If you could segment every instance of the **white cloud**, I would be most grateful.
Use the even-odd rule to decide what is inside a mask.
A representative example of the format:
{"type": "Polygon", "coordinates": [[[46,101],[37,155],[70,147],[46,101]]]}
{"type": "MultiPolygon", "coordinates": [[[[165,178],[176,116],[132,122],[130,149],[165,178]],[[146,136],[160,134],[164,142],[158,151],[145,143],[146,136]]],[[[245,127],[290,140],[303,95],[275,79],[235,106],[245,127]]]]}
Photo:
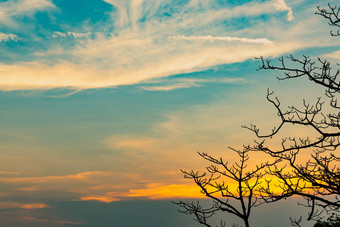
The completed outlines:
{"type": "Polygon", "coordinates": [[[93,33],[89,32],[84,33],[68,32],[64,33],[62,32],[54,31],[53,35],[51,36],[54,38],[61,37],[65,38],[65,37],[82,38],[87,38],[93,33]]]}
{"type": "Polygon", "coordinates": [[[70,36],[73,36],[75,38],[85,38],[90,36],[91,34],[91,32],[83,33],[68,32],[66,33],[70,36]]]}
{"type": "Polygon", "coordinates": [[[272,2],[274,2],[275,9],[276,8],[278,10],[284,11],[288,11],[287,15],[287,19],[288,21],[292,21],[294,18],[292,8],[287,6],[286,2],[284,1],[286,0],[277,0],[272,2]]]}
{"type": "Polygon", "coordinates": [[[220,36],[215,37],[208,35],[210,36],[172,36],[168,37],[171,39],[184,40],[195,41],[193,40],[210,41],[225,41],[230,42],[237,41],[247,43],[267,44],[273,44],[273,42],[267,39],[262,38],[256,39],[245,38],[233,37],[218,37],[220,36]]]}
{"type": "Polygon", "coordinates": [[[16,41],[17,41],[20,39],[17,35],[10,33],[6,33],[8,34],[0,32],[0,42],[16,41]]]}
{"type": "Polygon", "coordinates": [[[55,31],[52,36],[53,38],[60,37],[66,37],[66,34],[61,32],[55,31]]]}

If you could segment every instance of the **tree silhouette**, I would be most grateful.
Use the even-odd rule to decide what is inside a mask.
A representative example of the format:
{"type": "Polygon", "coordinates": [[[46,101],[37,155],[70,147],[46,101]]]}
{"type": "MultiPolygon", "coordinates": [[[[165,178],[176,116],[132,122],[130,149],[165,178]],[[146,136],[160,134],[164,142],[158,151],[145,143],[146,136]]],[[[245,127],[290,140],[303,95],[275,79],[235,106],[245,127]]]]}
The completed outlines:
{"type": "MultiPolygon", "coordinates": [[[[248,168],[249,153],[255,148],[248,146],[244,146],[242,150],[238,150],[228,147],[238,155],[239,161],[231,165],[223,160],[222,158],[217,159],[205,153],[198,153],[202,158],[212,163],[210,166],[206,167],[207,172],[201,173],[192,170],[190,171],[181,170],[186,178],[192,179],[200,189],[202,194],[213,200],[213,204],[209,207],[205,208],[198,202],[183,202],[185,201],[173,202],[181,207],[180,212],[187,214],[194,215],[196,219],[200,224],[210,227],[213,226],[208,223],[208,219],[218,212],[226,212],[242,219],[246,227],[250,227],[249,220],[252,208],[262,203],[259,201],[258,190],[262,182],[263,177],[266,173],[265,169],[273,166],[281,160],[277,159],[277,158],[270,163],[269,161],[255,166],[254,169],[248,168]],[[235,187],[230,186],[235,183],[235,187]]],[[[221,221],[220,226],[226,226],[226,221],[221,221]]]]}
{"type": "MultiPolygon", "coordinates": [[[[280,193],[274,192],[271,181],[267,181],[266,187],[262,187],[261,191],[266,202],[274,202],[294,195],[303,196],[306,200],[306,204],[301,204],[310,208],[307,220],[320,220],[322,211],[331,212],[340,212],[340,169],[339,165],[340,157],[337,153],[337,149],[340,144],[340,115],[338,101],[336,97],[340,92],[340,86],[339,69],[333,69],[330,61],[319,58],[314,60],[304,55],[301,59],[291,55],[286,58],[281,57],[278,64],[273,64],[271,60],[266,60],[262,57],[258,58],[261,62],[259,70],[272,70],[284,72],[284,77],[278,77],[279,80],[292,79],[302,77],[306,77],[311,81],[325,88],[325,94],[330,100],[326,111],[324,111],[324,104],[319,97],[314,105],[309,104],[303,99],[303,108],[298,108],[292,105],[285,110],[281,107],[281,103],[277,97],[272,97],[273,93],[268,91],[267,99],[276,109],[281,122],[277,127],[273,128],[272,132],[266,135],[260,133],[260,131],[255,125],[245,126],[244,127],[254,132],[257,137],[263,139],[268,139],[277,135],[284,125],[291,125],[294,127],[298,125],[304,126],[313,130],[318,135],[314,140],[307,137],[295,138],[297,137],[287,137],[282,139],[281,145],[281,149],[273,149],[265,145],[265,140],[258,142],[254,149],[261,151],[285,161],[290,168],[284,168],[276,166],[269,169],[267,173],[276,177],[280,183],[278,186],[281,192],[280,193]],[[298,156],[306,150],[311,154],[310,159],[306,161],[298,156]]],[[[330,25],[340,27],[340,22],[339,17],[340,7],[328,5],[329,9],[322,9],[318,6],[316,14],[320,15],[327,19],[330,25]]],[[[336,36],[340,35],[339,30],[337,32],[331,31],[331,36],[336,36]]],[[[293,221],[297,227],[301,219],[297,221],[293,221]]]]}
{"type": "MultiPolygon", "coordinates": [[[[254,133],[261,141],[256,141],[254,146],[244,146],[243,151],[230,148],[239,155],[240,161],[231,166],[221,158],[217,159],[204,153],[198,153],[201,157],[213,164],[207,168],[208,173],[202,173],[191,171],[182,171],[186,177],[193,180],[205,196],[213,200],[213,205],[206,209],[198,202],[176,202],[181,208],[182,213],[194,215],[199,223],[209,227],[208,220],[218,212],[226,212],[242,219],[246,227],[250,226],[249,219],[252,208],[265,202],[272,203],[295,195],[305,198],[306,203],[299,204],[310,208],[307,220],[317,220],[317,226],[322,226],[321,215],[340,211],[340,169],[339,165],[340,157],[337,153],[337,149],[340,144],[340,107],[337,98],[340,92],[340,69],[333,69],[330,61],[319,58],[314,60],[307,56],[300,58],[291,55],[286,58],[280,57],[278,63],[272,63],[271,59],[258,58],[261,63],[259,70],[271,70],[283,72],[284,76],[277,79],[283,80],[306,77],[311,81],[325,88],[325,93],[329,100],[326,105],[319,97],[314,104],[309,104],[304,99],[302,107],[291,106],[287,108],[282,107],[280,100],[273,96],[273,92],[268,90],[267,99],[275,108],[281,121],[279,125],[273,128],[269,134],[262,134],[256,125],[242,126],[254,133]],[[266,140],[276,137],[285,125],[295,126],[303,126],[312,130],[317,134],[316,139],[306,136],[298,138],[289,136],[282,138],[279,148],[267,146],[266,140]],[[263,163],[250,171],[246,170],[249,152],[262,152],[269,155],[273,161],[263,163]],[[232,182],[236,182],[236,192],[231,188],[232,182]],[[271,175],[271,180],[263,179],[265,175],[271,175]],[[306,152],[310,155],[309,159],[305,157],[306,152]],[[231,203],[235,200],[239,203],[231,203]]],[[[339,30],[330,30],[331,36],[340,36],[340,22],[339,17],[340,7],[329,5],[327,9],[318,7],[316,14],[326,19],[331,26],[339,30]]],[[[291,219],[292,226],[301,226],[302,216],[298,219],[291,219]]],[[[333,224],[333,217],[338,217],[333,215],[327,220],[333,224]]],[[[221,226],[226,226],[225,222],[221,221],[221,226]]]]}

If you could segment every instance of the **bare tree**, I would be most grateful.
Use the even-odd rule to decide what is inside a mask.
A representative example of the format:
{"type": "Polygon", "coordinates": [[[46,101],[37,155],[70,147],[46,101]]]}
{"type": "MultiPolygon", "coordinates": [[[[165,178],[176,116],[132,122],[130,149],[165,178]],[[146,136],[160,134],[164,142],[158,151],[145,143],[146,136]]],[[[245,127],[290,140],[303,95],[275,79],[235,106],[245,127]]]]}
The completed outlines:
{"type": "MultiPolygon", "coordinates": [[[[218,212],[225,212],[236,216],[243,220],[246,227],[250,226],[249,219],[252,208],[265,202],[272,203],[295,195],[305,198],[306,203],[299,204],[310,208],[307,220],[320,220],[322,212],[340,212],[340,172],[338,148],[340,144],[340,106],[336,97],[340,92],[339,68],[333,69],[330,61],[319,58],[314,60],[306,56],[298,58],[291,55],[286,58],[280,58],[278,63],[273,63],[270,59],[258,58],[261,63],[259,70],[271,70],[283,72],[284,76],[277,79],[281,80],[292,79],[302,77],[306,77],[311,81],[325,88],[326,94],[329,100],[326,112],[325,104],[319,97],[314,104],[308,104],[304,99],[302,107],[291,106],[284,108],[277,97],[273,97],[273,93],[268,90],[267,99],[275,108],[281,122],[267,134],[262,134],[256,125],[242,126],[255,133],[259,140],[252,146],[245,146],[242,151],[230,148],[239,155],[240,161],[231,166],[221,158],[217,159],[205,153],[198,153],[201,157],[213,164],[207,168],[207,173],[182,171],[186,177],[194,181],[204,195],[214,201],[210,208],[203,208],[199,202],[177,202],[183,213],[195,215],[196,221],[206,226],[213,226],[207,221],[218,212]],[[267,141],[277,136],[285,125],[295,126],[303,126],[312,130],[318,136],[314,138],[307,136],[298,138],[289,136],[282,138],[279,148],[267,146],[267,141]],[[273,161],[261,164],[250,171],[246,170],[249,152],[262,152],[269,155],[273,161]],[[267,180],[262,177],[269,174],[276,180],[267,180]],[[238,185],[235,192],[231,188],[232,181],[238,185]],[[231,200],[238,201],[238,206],[230,202],[231,200]],[[311,155],[306,159],[305,153],[311,155]]],[[[339,27],[339,7],[328,5],[328,9],[317,7],[317,14],[327,19],[331,26],[339,27]]],[[[301,226],[302,217],[290,220],[293,226],[301,226]]],[[[339,30],[330,32],[332,36],[340,36],[339,30]]],[[[225,226],[225,222],[221,222],[221,226],[225,226]]]]}
{"type": "MultiPolygon", "coordinates": [[[[300,108],[293,106],[286,108],[282,108],[278,97],[272,97],[273,93],[268,91],[267,99],[276,108],[277,114],[282,122],[268,134],[262,134],[256,125],[244,126],[246,128],[254,132],[257,137],[262,139],[253,149],[261,151],[285,161],[290,168],[284,168],[276,166],[270,168],[267,173],[276,177],[280,183],[276,186],[280,188],[280,193],[274,192],[272,184],[269,180],[266,185],[261,188],[262,195],[266,202],[274,202],[294,195],[303,196],[306,200],[306,204],[301,204],[310,208],[307,220],[319,220],[321,212],[325,211],[340,212],[340,172],[338,148],[340,144],[340,115],[338,101],[336,97],[340,92],[339,68],[333,69],[330,61],[324,60],[318,57],[315,61],[304,55],[301,59],[291,55],[286,58],[279,58],[279,63],[273,64],[271,60],[262,57],[258,58],[261,62],[259,70],[273,70],[283,72],[284,76],[277,79],[281,80],[292,79],[302,77],[306,77],[311,81],[325,88],[325,94],[330,99],[328,111],[324,111],[324,104],[319,97],[314,105],[309,104],[303,99],[303,107],[300,108]],[[295,138],[297,137],[290,137],[282,138],[281,149],[274,149],[265,145],[265,139],[270,139],[277,135],[284,125],[290,125],[294,127],[298,125],[307,127],[313,130],[318,136],[314,139],[307,137],[295,138]],[[310,159],[299,159],[299,155],[306,151],[310,153],[310,159]],[[318,211],[318,207],[323,209],[318,211]]],[[[339,27],[339,17],[340,7],[328,5],[329,9],[322,9],[318,6],[316,14],[320,15],[329,20],[329,25],[339,27]]],[[[302,219],[292,220],[293,225],[298,226],[302,219]]],[[[337,32],[331,31],[332,36],[340,36],[339,29],[337,32]]]]}
{"type": "MultiPolygon", "coordinates": [[[[231,165],[223,160],[222,158],[217,159],[205,153],[197,153],[203,158],[213,164],[205,168],[208,172],[200,173],[192,170],[190,171],[181,170],[186,178],[192,179],[201,190],[201,194],[213,200],[211,207],[205,208],[198,202],[188,202],[180,201],[175,203],[181,207],[180,212],[187,214],[194,215],[196,221],[205,226],[211,227],[212,225],[208,223],[208,219],[219,212],[225,212],[233,215],[241,219],[244,223],[246,227],[250,227],[249,220],[252,208],[260,204],[258,192],[258,188],[261,184],[262,178],[266,173],[265,169],[278,163],[280,159],[275,159],[272,163],[266,162],[256,166],[253,170],[249,170],[247,163],[249,159],[249,153],[254,149],[249,146],[244,146],[243,150],[237,150],[229,147],[232,151],[236,152],[239,157],[239,161],[231,165]],[[232,187],[233,183],[236,187],[232,187]]],[[[220,225],[225,226],[227,222],[221,221],[220,225]]]]}

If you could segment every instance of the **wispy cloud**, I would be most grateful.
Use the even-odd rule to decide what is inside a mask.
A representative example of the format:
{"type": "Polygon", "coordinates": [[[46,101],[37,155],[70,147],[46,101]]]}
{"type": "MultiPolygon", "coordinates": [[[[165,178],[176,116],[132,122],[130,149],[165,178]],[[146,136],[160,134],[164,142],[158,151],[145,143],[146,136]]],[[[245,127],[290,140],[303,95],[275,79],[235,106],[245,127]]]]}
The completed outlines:
{"type": "Polygon", "coordinates": [[[84,33],[70,32],[64,32],[66,33],[55,31],[52,36],[54,38],[61,37],[65,38],[65,37],[82,38],[87,38],[93,33],[89,32],[84,33]]]}
{"type": "Polygon", "coordinates": [[[277,10],[288,11],[287,15],[287,19],[288,21],[292,21],[294,18],[293,12],[291,7],[290,7],[286,4],[285,0],[275,0],[277,1],[273,1],[274,5],[274,6],[277,10]]]}
{"type": "Polygon", "coordinates": [[[16,41],[18,41],[20,39],[17,35],[10,33],[7,34],[5,33],[0,32],[0,42],[16,41]]]}
{"type": "MultiPolygon", "coordinates": [[[[152,0],[148,1],[140,0],[105,0],[115,8],[111,13],[110,21],[102,24],[101,32],[80,31],[68,26],[68,31],[55,31],[51,36],[62,38],[73,37],[74,45],[63,45],[59,39],[52,39],[56,41],[46,52],[41,52],[32,55],[38,60],[31,62],[18,62],[14,64],[0,64],[0,90],[40,89],[69,88],[77,90],[92,88],[111,87],[141,83],[151,79],[155,79],[177,74],[200,71],[219,65],[245,61],[256,56],[277,56],[303,48],[319,45],[332,45],[332,42],[324,42],[310,41],[309,37],[321,34],[315,21],[310,22],[313,15],[309,15],[309,7],[301,16],[297,15],[300,21],[293,20],[293,9],[283,0],[275,0],[260,2],[256,1],[234,6],[227,3],[221,4],[214,1],[192,0],[188,2],[175,2],[171,0],[161,1],[152,0]],[[226,22],[248,17],[251,22],[249,27],[226,22]],[[259,15],[275,15],[276,13],[280,18],[269,17],[268,21],[258,20],[259,15]],[[287,12],[286,20],[281,18],[280,12],[287,12]]],[[[198,84],[183,83],[145,87],[148,90],[169,90],[190,87],[198,84]]],[[[45,0],[36,0],[26,13],[53,7],[52,2],[45,0]]],[[[26,1],[18,1],[7,7],[16,7],[21,9],[26,1]]]]}
{"type": "MultiPolygon", "coordinates": [[[[108,171],[88,171],[75,174],[52,176],[22,177],[10,176],[0,178],[0,181],[3,186],[2,190],[6,190],[7,193],[2,196],[9,200],[18,201],[21,197],[38,198],[38,201],[44,201],[44,199],[51,199],[51,191],[55,192],[52,199],[68,198],[66,199],[76,200],[80,198],[87,198],[92,201],[91,197],[99,197],[97,196],[103,194],[110,192],[110,196],[115,200],[119,200],[124,197],[128,197],[129,186],[138,188],[136,185],[140,184],[140,177],[134,173],[126,172],[125,173],[108,171]]],[[[43,202],[36,202],[36,199],[34,203],[8,202],[0,202],[0,209],[12,209],[17,208],[26,210],[48,208],[48,206],[43,202]]],[[[100,198],[96,198],[96,200],[100,200],[100,198]]]]}
{"type": "Polygon", "coordinates": [[[0,182],[13,183],[36,183],[57,182],[73,181],[77,180],[80,181],[90,179],[91,177],[112,175],[112,172],[108,171],[89,171],[87,172],[83,172],[76,174],[60,176],[52,176],[32,177],[20,177],[4,178],[0,178],[0,182]]]}
{"type": "Polygon", "coordinates": [[[187,84],[174,84],[170,85],[156,86],[142,86],[141,89],[149,91],[170,91],[178,89],[189,88],[189,87],[198,86],[198,85],[194,83],[192,84],[185,83],[187,84]]]}
{"type": "Polygon", "coordinates": [[[273,42],[267,39],[261,38],[263,39],[252,39],[248,38],[230,37],[222,37],[216,36],[218,37],[208,36],[171,36],[168,38],[172,39],[183,40],[188,40],[192,41],[196,40],[207,41],[224,41],[231,42],[236,41],[248,43],[269,44],[273,44],[273,42]]]}
{"type": "Polygon", "coordinates": [[[193,87],[198,87],[202,85],[203,84],[209,83],[230,84],[234,84],[245,83],[250,82],[243,78],[224,78],[218,79],[214,78],[208,79],[183,79],[179,78],[177,79],[170,79],[162,81],[163,80],[158,80],[152,81],[148,84],[139,87],[142,88],[140,89],[151,91],[171,91],[173,90],[186,88],[193,87]]]}

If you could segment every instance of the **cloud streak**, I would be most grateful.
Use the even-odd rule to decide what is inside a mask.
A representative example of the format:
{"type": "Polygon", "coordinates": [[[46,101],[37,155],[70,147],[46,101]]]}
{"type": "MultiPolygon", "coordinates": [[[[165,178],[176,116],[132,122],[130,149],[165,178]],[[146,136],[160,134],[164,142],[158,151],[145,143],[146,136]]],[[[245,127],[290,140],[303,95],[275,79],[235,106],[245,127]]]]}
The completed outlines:
{"type": "Polygon", "coordinates": [[[88,172],[83,172],[76,174],[60,176],[52,176],[32,177],[20,177],[4,178],[0,178],[0,182],[11,183],[41,183],[56,182],[75,181],[79,180],[77,181],[87,180],[91,178],[92,177],[105,176],[112,175],[112,172],[108,171],[86,171],[88,172]]]}
{"type": "Polygon", "coordinates": [[[265,44],[269,45],[273,44],[273,42],[267,39],[262,38],[260,39],[238,38],[240,37],[222,37],[204,36],[171,36],[168,38],[172,39],[183,40],[196,41],[194,40],[209,41],[225,41],[230,42],[237,41],[246,43],[250,43],[265,44]]]}
{"type": "Polygon", "coordinates": [[[89,32],[85,33],[69,32],[64,32],[66,33],[55,31],[52,36],[54,38],[60,37],[65,38],[65,37],[82,38],[87,38],[93,33],[89,32]]]}
{"type": "Polygon", "coordinates": [[[24,203],[8,202],[0,202],[0,209],[17,209],[17,208],[29,210],[35,209],[39,209],[48,208],[49,206],[45,204],[41,203],[28,203],[22,204],[24,203]]]}
{"type": "Polygon", "coordinates": [[[150,81],[150,83],[139,87],[143,90],[152,91],[171,91],[173,90],[186,88],[193,87],[198,87],[202,85],[203,84],[211,83],[228,84],[233,84],[248,83],[250,82],[243,78],[226,78],[216,79],[213,78],[209,79],[174,79],[168,80],[150,81]]]}

